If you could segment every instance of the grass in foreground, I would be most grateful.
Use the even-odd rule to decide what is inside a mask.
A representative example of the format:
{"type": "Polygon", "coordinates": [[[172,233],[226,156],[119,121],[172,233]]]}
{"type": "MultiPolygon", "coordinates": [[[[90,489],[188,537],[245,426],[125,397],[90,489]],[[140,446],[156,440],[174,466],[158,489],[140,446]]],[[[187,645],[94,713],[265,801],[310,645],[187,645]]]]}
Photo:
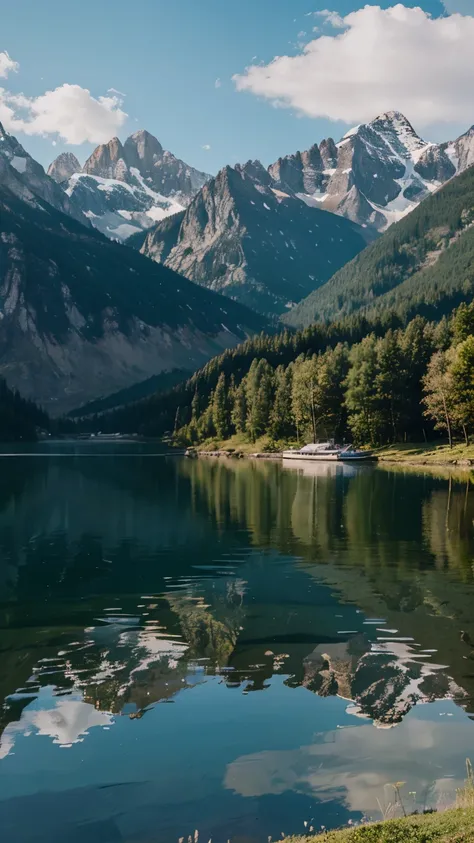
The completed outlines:
{"type": "Polygon", "coordinates": [[[358,827],[354,829],[329,832],[316,836],[288,838],[285,843],[463,843],[472,843],[474,839],[474,807],[468,808],[459,808],[441,813],[418,815],[358,827]]]}
{"type": "Polygon", "coordinates": [[[311,836],[294,836],[286,839],[283,843],[474,843],[474,773],[471,761],[466,759],[467,778],[463,787],[457,791],[456,807],[448,811],[416,815],[360,826],[356,828],[325,832],[321,835],[311,836]]]}

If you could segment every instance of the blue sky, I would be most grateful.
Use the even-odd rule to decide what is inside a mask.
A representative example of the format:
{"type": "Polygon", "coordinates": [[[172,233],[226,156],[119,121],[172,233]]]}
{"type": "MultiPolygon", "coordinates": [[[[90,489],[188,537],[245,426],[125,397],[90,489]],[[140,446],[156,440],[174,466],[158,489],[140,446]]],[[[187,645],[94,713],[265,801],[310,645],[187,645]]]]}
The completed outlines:
{"type": "MultiPolygon", "coordinates": [[[[342,34],[313,14],[328,8],[343,17],[365,4],[351,0],[181,0],[113,0],[82,0],[81,4],[54,0],[17,0],[2,10],[0,45],[20,67],[0,82],[10,93],[35,98],[68,82],[89,90],[97,98],[112,88],[125,94],[121,108],[128,116],[117,133],[122,139],[142,126],[157,136],[164,146],[191,164],[213,173],[223,165],[256,157],[268,164],[280,155],[307,147],[330,134],[338,139],[353,122],[308,116],[292,107],[275,107],[275,99],[258,96],[250,90],[238,91],[231,76],[244,73],[248,65],[268,64],[275,56],[295,56],[301,52],[302,44],[317,36],[311,32],[316,23],[328,27],[319,32],[335,36],[342,34]]],[[[45,137],[17,132],[17,136],[30,153],[45,165],[61,151],[72,150],[82,162],[97,143],[89,142],[69,146],[54,132],[45,137]]],[[[474,100],[472,113],[460,114],[461,105],[446,125],[435,119],[424,134],[434,140],[445,139],[474,123],[474,100]]],[[[419,7],[436,18],[447,13],[441,0],[404,0],[405,7],[419,7]]],[[[445,0],[451,11],[467,12],[474,0],[445,0]]],[[[383,10],[395,5],[395,0],[378,0],[383,10]]],[[[417,127],[417,114],[406,114],[417,127]]],[[[386,107],[398,108],[400,103],[394,102],[386,107]]]]}

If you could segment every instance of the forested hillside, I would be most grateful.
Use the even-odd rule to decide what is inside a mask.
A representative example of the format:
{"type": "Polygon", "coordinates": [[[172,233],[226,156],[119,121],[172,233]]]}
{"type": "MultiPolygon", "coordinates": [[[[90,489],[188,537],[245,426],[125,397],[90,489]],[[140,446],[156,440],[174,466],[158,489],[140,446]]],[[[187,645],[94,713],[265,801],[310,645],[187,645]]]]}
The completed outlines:
{"type": "MultiPolygon", "coordinates": [[[[299,355],[322,351],[328,346],[334,347],[339,342],[357,342],[372,330],[382,336],[388,328],[400,326],[399,320],[393,321],[389,315],[372,323],[364,318],[355,317],[333,325],[314,325],[301,331],[294,332],[286,331],[276,335],[262,334],[254,336],[233,349],[229,349],[212,359],[188,379],[169,391],[159,393],[111,412],[101,412],[107,408],[86,405],[82,410],[81,430],[101,430],[105,432],[138,432],[148,435],[161,435],[172,430],[183,422],[189,420],[191,403],[197,392],[201,405],[206,406],[222,372],[229,378],[232,374],[239,381],[247,373],[253,360],[267,359],[273,366],[287,365],[299,355]]],[[[75,418],[81,414],[80,409],[74,412],[75,418]]]]}
{"type": "Polygon", "coordinates": [[[269,324],[264,319],[243,306],[196,285],[144,257],[134,250],[108,240],[97,231],[87,228],[43,202],[17,184],[14,167],[9,168],[10,187],[0,184],[0,208],[2,236],[0,240],[0,283],[2,290],[2,330],[0,338],[0,374],[4,374],[11,385],[57,414],[177,367],[192,371],[226,347],[234,345],[269,324]]]}
{"type": "Polygon", "coordinates": [[[50,425],[50,421],[47,414],[31,401],[23,399],[18,392],[10,389],[4,380],[0,378],[0,441],[36,441],[38,428],[48,430],[50,425]]]}
{"type": "Polygon", "coordinates": [[[82,421],[83,428],[159,435],[171,430],[182,444],[194,444],[215,438],[221,440],[238,433],[253,441],[266,433],[274,443],[296,439],[303,442],[323,437],[377,444],[399,441],[420,441],[438,430],[467,437],[473,428],[474,412],[474,305],[462,305],[451,318],[435,323],[418,316],[405,325],[394,315],[386,314],[381,318],[354,317],[330,326],[319,324],[294,334],[286,333],[272,337],[261,335],[215,358],[185,383],[168,392],[111,413],[82,421]]]}
{"type": "Polygon", "coordinates": [[[325,284],[301,302],[282,319],[288,324],[298,327],[308,325],[317,320],[330,321],[362,310],[379,313],[391,308],[404,318],[420,313],[429,318],[439,318],[472,295],[474,286],[474,168],[471,167],[421,203],[413,212],[389,229],[386,233],[340,270],[325,284]]]}

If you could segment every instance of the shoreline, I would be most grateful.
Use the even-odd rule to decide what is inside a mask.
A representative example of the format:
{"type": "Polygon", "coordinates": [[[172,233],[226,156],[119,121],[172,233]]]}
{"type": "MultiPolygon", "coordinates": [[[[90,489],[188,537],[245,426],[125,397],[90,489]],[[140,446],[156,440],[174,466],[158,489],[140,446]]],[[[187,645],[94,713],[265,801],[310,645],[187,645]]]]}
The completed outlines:
{"type": "MultiPolygon", "coordinates": [[[[411,467],[442,467],[449,470],[464,469],[469,470],[474,467],[474,445],[456,445],[451,449],[446,444],[412,444],[394,445],[373,451],[379,464],[395,465],[411,467]]],[[[275,461],[283,459],[281,450],[277,451],[265,450],[265,442],[251,444],[243,442],[235,443],[230,440],[214,448],[207,448],[200,446],[187,448],[185,455],[189,458],[246,459],[271,460],[275,461]]]]}

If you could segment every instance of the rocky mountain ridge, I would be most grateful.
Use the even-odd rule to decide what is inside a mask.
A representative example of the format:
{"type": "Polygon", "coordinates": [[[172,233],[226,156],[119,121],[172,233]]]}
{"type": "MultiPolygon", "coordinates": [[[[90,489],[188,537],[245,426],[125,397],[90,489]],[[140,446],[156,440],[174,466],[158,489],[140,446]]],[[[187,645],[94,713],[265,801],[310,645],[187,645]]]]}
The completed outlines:
{"type": "Polygon", "coordinates": [[[89,222],[84,217],[81,210],[56,182],[53,178],[46,174],[42,166],[30,156],[16,138],[5,131],[0,122],[0,184],[8,186],[13,193],[27,202],[34,205],[38,199],[46,201],[49,205],[89,227],[89,222]]]}
{"type": "Polygon", "coordinates": [[[282,157],[267,169],[277,188],[290,191],[306,202],[346,217],[361,225],[382,231],[414,209],[421,201],[451,178],[474,163],[474,127],[454,141],[438,144],[426,142],[417,134],[409,121],[400,112],[392,111],[379,116],[370,123],[357,126],[349,131],[337,144],[330,138],[312,146],[309,150],[282,157]]]}
{"type": "Polygon", "coordinates": [[[265,320],[241,305],[224,299],[143,257],[136,251],[102,237],[79,211],[73,219],[76,208],[66,192],[32,159],[14,139],[2,130],[0,165],[0,373],[10,385],[56,414],[161,373],[179,368],[191,371],[220,351],[269,326],[265,320]]]}
{"type": "Polygon", "coordinates": [[[449,315],[462,301],[471,300],[474,288],[474,167],[468,167],[427,198],[411,213],[392,226],[354,260],[343,267],[322,287],[317,289],[288,313],[282,320],[295,327],[305,327],[317,321],[337,321],[358,312],[370,313],[396,312],[405,320],[422,313],[426,318],[439,320],[442,315],[449,315]]]}
{"type": "Polygon", "coordinates": [[[192,280],[245,302],[260,312],[282,314],[303,298],[303,290],[312,284],[312,292],[318,289],[345,263],[380,233],[415,209],[421,201],[436,192],[442,185],[474,163],[474,127],[454,142],[435,145],[423,140],[400,112],[387,112],[370,123],[355,127],[338,143],[329,138],[305,151],[285,156],[266,169],[258,160],[225,168],[201,189],[185,211],[151,228],[145,240],[135,244],[144,254],[171,267],[192,280]],[[361,240],[358,249],[349,244],[349,228],[336,234],[326,212],[356,224],[361,240]]]}
{"type": "Polygon", "coordinates": [[[295,195],[275,188],[271,176],[257,160],[243,166],[225,167],[201,189],[185,211],[160,223],[150,231],[140,249],[144,254],[202,285],[218,291],[265,314],[281,314],[306,295],[329,279],[336,271],[365,247],[368,238],[363,229],[350,221],[308,205],[295,195]]]}
{"type": "Polygon", "coordinates": [[[124,240],[139,230],[145,230],[158,221],[185,208],[210,176],[191,167],[165,149],[155,137],[144,129],[133,134],[123,143],[116,137],[96,148],[82,167],[73,153],[62,153],[49,167],[48,174],[58,183],[94,226],[111,239],[124,240]]]}

